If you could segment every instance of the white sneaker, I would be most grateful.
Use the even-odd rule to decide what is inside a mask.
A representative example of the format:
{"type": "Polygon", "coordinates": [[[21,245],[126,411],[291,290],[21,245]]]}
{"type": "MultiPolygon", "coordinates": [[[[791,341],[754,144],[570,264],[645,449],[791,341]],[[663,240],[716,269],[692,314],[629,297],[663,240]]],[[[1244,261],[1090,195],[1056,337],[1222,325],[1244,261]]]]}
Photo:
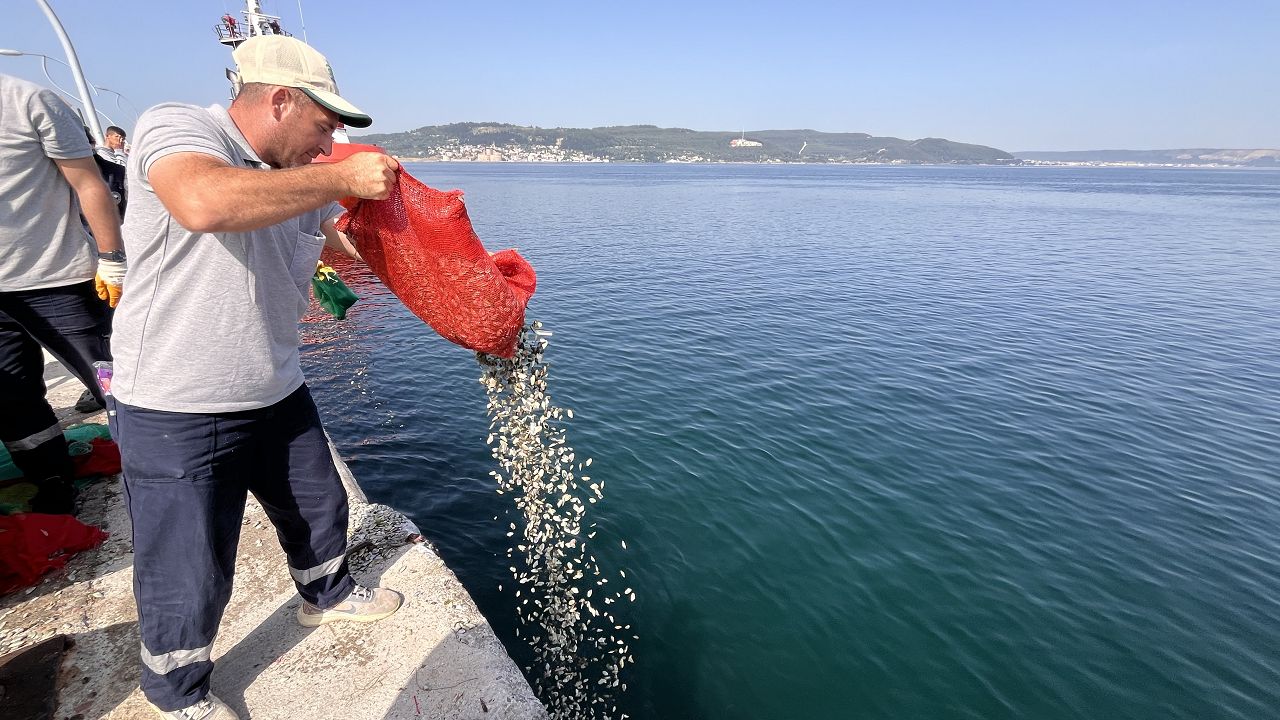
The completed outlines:
{"type": "Polygon", "coordinates": [[[152,706],[161,717],[176,720],[239,720],[239,716],[223,702],[210,692],[205,698],[190,706],[176,711],[164,711],[152,706]]]}
{"type": "Polygon", "coordinates": [[[372,622],[383,619],[395,613],[403,604],[403,596],[398,592],[384,588],[366,588],[357,584],[348,596],[334,607],[323,610],[304,600],[297,612],[298,622],[305,627],[315,627],[335,621],[372,622]]]}

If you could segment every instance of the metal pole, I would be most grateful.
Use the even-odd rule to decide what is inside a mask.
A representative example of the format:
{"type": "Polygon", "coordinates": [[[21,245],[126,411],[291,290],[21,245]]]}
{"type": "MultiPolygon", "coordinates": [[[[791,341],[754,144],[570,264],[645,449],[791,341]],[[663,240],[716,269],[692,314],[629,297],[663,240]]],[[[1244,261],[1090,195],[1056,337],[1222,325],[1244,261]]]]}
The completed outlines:
{"type": "Polygon", "coordinates": [[[78,88],[81,101],[86,110],[85,119],[91,131],[99,144],[105,143],[105,137],[97,118],[97,114],[88,85],[85,79],[74,48],[62,24],[47,0],[36,0],[43,10],[55,32],[58,36],[65,52],[69,66],[78,88]]]}

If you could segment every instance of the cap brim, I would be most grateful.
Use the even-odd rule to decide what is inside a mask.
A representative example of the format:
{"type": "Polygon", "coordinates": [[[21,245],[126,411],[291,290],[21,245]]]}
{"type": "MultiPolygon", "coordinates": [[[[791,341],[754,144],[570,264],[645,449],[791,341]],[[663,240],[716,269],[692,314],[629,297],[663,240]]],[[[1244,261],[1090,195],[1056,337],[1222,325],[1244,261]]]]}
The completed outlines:
{"type": "Polygon", "coordinates": [[[372,118],[336,94],[310,88],[298,88],[318,104],[336,113],[345,125],[357,128],[368,128],[372,123],[372,118]]]}

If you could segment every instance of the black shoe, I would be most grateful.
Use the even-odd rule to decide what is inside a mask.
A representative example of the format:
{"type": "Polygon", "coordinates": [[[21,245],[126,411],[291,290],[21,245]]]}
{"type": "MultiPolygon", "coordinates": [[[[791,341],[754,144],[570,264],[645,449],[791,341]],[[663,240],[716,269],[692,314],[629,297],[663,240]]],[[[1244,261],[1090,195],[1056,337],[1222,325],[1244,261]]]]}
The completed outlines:
{"type": "Polygon", "coordinates": [[[77,402],[74,408],[77,412],[84,413],[92,413],[102,410],[103,406],[99,403],[91,391],[86,389],[77,402]]]}
{"type": "Polygon", "coordinates": [[[70,481],[50,478],[37,484],[38,492],[29,502],[32,512],[48,514],[63,514],[74,515],[76,510],[76,502],[79,492],[70,481]]]}

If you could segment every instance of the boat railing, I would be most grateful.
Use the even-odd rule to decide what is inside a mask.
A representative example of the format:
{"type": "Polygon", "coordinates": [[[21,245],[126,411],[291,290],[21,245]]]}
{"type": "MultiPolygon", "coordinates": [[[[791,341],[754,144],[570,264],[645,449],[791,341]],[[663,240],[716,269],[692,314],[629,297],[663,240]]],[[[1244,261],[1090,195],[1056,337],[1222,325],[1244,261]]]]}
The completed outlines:
{"type": "Polygon", "coordinates": [[[265,35],[275,35],[292,36],[282,28],[277,18],[259,15],[257,23],[239,22],[225,16],[222,21],[214,25],[213,29],[220,43],[227,45],[235,46],[252,36],[265,35]]]}

